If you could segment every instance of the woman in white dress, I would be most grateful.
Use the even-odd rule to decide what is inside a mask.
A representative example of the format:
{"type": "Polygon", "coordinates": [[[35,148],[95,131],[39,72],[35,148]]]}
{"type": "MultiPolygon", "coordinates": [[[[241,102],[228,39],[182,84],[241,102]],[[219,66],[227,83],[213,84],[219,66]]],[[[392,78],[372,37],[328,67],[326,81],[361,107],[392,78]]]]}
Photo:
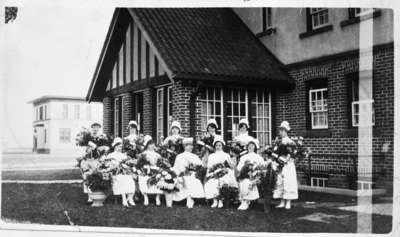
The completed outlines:
{"type": "MultiPolygon", "coordinates": [[[[145,173],[141,173],[138,178],[139,186],[139,188],[144,197],[144,204],[145,206],[149,205],[149,201],[148,196],[150,194],[155,194],[156,196],[156,204],[157,206],[161,205],[160,196],[160,195],[164,193],[154,184],[153,185],[148,183],[149,178],[150,179],[151,175],[145,173]]],[[[146,162],[150,164],[148,166],[149,169],[158,170],[157,163],[158,159],[162,158],[161,157],[155,150],[155,144],[151,136],[147,135],[144,138],[144,147],[145,151],[141,154],[139,159],[141,159],[145,159],[146,162]]],[[[141,163],[140,162],[138,159],[138,163],[141,163]]]]}
{"type": "Polygon", "coordinates": [[[161,145],[167,148],[169,152],[164,156],[162,157],[166,157],[169,161],[171,165],[174,165],[175,160],[177,155],[183,152],[184,149],[182,143],[183,137],[180,135],[181,131],[181,126],[179,122],[174,120],[171,124],[171,128],[170,129],[171,135],[167,137],[167,138],[163,140],[161,145]]]}
{"type": "Polygon", "coordinates": [[[208,158],[207,167],[206,182],[204,186],[205,196],[206,199],[213,199],[212,208],[216,207],[221,208],[223,207],[223,201],[218,198],[221,187],[225,184],[237,188],[238,186],[234,173],[234,168],[235,166],[229,154],[225,153],[223,150],[225,143],[222,136],[215,136],[213,144],[215,149],[215,153],[210,154],[208,158]],[[211,170],[218,164],[223,165],[223,169],[227,169],[227,173],[221,177],[214,177],[212,176],[214,172],[211,170]]]}
{"type": "MultiPolygon", "coordinates": [[[[276,188],[273,193],[273,199],[281,199],[280,204],[276,208],[281,208],[285,207],[287,209],[291,209],[291,200],[295,200],[298,199],[298,190],[297,177],[295,165],[294,161],[294,157],[291,157],[289,153],[285,155],[281,155],[281,158],[285,159],[286,161],[281,171],[277,173],[277,177],[276,188]]],[[[290,127],[288,121],[283,121],[279,128],[279,134],[283,145],[289,145],[295,143],[288,136],[288,131],[290,131],[290,127]]]]}
{"type": "Polygon", "coordinates": [[[135,192],[135,184],[131,174],[125,174],[123,168],[119,165],[128,158],[125,153],[122,153],[122,139],[118,137],[113,140],[112,146],[114,150],[113,152],[107,155],[107,159],[112,161],[113,165],[117,170],[116,174],[112,176],[112,185],[113,195],[122,195],[122,205],[126,207],[130,206],[135,206],[135,203],[133,199],[133,196],[135,192]]]}
{"type": "Polygon", "coordinates": [[[217,120],[213,119],[209,119],[207,123],[206,134],[196,143],[201,146],[201,151],[199,156],[203,163],[203,167],[207,167],[207,163],[208,161],[209,155],[215,151],[213,146],[215,137],[217,136],[216,132],[218,128],[217,120]]]}
{"type": "Polygon", "coordinates": [[[239,132],[237,136],[235,138],[234,136],[233,142],[236,147],[236,151],[237,149],[239,152],[239,153],[235,155],[238,157],[238,161],[235,162],[239,162],[242,155],[246,154],[247,144],[255,138],[251,136],[248,134],[249,126],[250,128],[248,119],[244,118],[240,120],[238,125],[239,129],[239,132]]]}
{"type": "MultiPolygon", "coordinates": [[[[252,181],[247,177],[239,181],[239,198],[241,202],[240,207],[239,205],[238,210],[247,210],[250,204],[250,202],[259,198],[259,192],[256,184],[255,186],[252,181]]],[[[262,165],[265,163],[263,158],[257,154],[257,149],[259,149],[259,144],[258,140],[254,138],[248,142],[247,147],[248,153],[242,156],[239,163],[237,167],[238,172],[240,173],[245,164],[249,163],[255,165],[262,165]]]]}
{"type": "Polygon", "coordinates": [[[192,153],[193,147],[193,138],[184,138],[183,143],[185,151],[177,156],[173,169],[179,177],[180,186],[179,191],[174,193],[173,201],[180,201],[184,199],[187,200],[186,204],[188,208],[193,208],[194,204],[194,198],[204,198],[204,189],[201,180],[196,177],[196,172],[190,168],[198,166],[197,167],[202,166],[202,162],[198,156],[192,153]]]}

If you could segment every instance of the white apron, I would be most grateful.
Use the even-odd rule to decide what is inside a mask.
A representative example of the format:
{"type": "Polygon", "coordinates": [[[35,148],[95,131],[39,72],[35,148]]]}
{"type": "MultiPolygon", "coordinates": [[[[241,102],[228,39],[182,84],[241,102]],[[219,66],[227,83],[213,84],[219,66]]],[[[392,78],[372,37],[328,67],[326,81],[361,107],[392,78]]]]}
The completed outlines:
{"type": "MultiPolygon", "coordinates": [[[[257,186],[258,185],[251,185],[252,181],[248,178],[244,179],[239,182],[239,198],[241,201],[244,200],[255,200],[259,198],[259,192],[257,186]]],[[[264,163],[264,162],[263,158],[259,155],[253,152],[247,154],[242,157],[241,158],[239,163],[237,167],[238,171],[240,172],[244,165],[246,161],[260,165],[264,163]]]]}
{"type": "MultiPolygon", "coordinates": [[[[118,195],[130,193],[134,193],[135,191],[135,184],[132,175],[118,174],[112,176],[112,190],[114,195],[118,195]]],[[[115,151],[111,153],[106,157],[109,158],[114,159],[115,161],[119,163],[126,159],[126,154],[119,152],[115,152],[115,151]]]]}
{"type": "MultiPolygon", "coordinates": [[[[150,176],[141,174],[138,176],[138,180],[139,188],[142,194],[160,194],[164,193],[160,189],[155,186],[157,185],[149,185],[148,182],[150,176]]],[[[156,166],[157,162],[157,161],[160,157],[160,155],[154,151],[146,151],[148,150],[144,151],[146,159],[149,161],[151,166],[156,166]]]]}
{"type": "MultiPolygon", "coordinates": [[[[195,177],[195,172],[191,172],[190,174],[178,178],[179,186],[178,184],[179,191],[173,193],[173,201],[180,201],[188,197],[195,198],[204,198],[204,189],[202,184],[200,180],[195,177]]],[[[202,163],[198,156],[192,153],[186,151],[178,155],[177,155],[173,169],[178,175],[186,171],[186,170],[190,164],[198,165],[202,165],[202,163]]]]}
{"type": "MultiPolygon", "coordinates": [[[[219,191],[222,186],[226,184],[232,187],[238,187],[238,184],[235,178],[234,170],[230,169],[228,173],[222,177],[217,179],[216,178],[212,178],[207,180],[204,186],[205,196],[206,199],[210,199],[217,198],[219,195],[219,191]]],[[[222,151],[217,151],[209,156],[207,167],[208,168],[207,173],[208,174],[210,169],[215,165],[220,163],[224,163],[226,160],[228,163],[232,163],[230,156],[226,153],[222,151]]]]}

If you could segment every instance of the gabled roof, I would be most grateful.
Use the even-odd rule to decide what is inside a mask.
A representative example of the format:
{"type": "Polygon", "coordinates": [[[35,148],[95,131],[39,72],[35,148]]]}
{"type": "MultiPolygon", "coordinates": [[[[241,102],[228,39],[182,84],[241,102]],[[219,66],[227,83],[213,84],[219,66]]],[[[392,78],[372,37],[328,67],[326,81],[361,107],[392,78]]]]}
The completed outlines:
{"type": "MultiPolygon", "coordinates": [[[[209,80],[225,82],[243,82],[247,84],[286,88],[294,88],[294,80],[284,71],[282,63],[269,51],[230,8],[129,8],[129,13],[144,33],[148,36],[150,41],[166,66],[170,79],[175,80],[179,79],[204,80],[209,80]]],[[[116,28],[118,22],[113,19],[114,26],[109,26],[116,28]]],[[[88,100],[92,96],[89,89],[88,100]]]]}

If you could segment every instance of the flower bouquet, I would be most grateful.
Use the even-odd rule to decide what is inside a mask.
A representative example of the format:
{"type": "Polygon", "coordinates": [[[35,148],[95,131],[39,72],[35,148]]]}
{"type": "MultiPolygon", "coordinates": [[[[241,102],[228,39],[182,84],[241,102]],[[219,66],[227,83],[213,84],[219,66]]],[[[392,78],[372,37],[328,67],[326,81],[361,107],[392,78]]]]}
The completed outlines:
{"type": "Polygon", "coordinates": [[[246,161],[240,172],[238,179],[240,180],[247,179],[247,178],[251,180],[252,186],[260,184],[263,178],[267,172],[268,170],[268,165],[257,165],[257,164],[246,161]]]}
{"type": "Polygon", "coordinates": [[[171,139],[166,138],[168,139],[166,143],[162,142],[161,143],[158,147],[157,145],[157,151],[162,157],[167,158],[170,164],[174,164],[176,156],[184,151],[183,142],[182,144],[183,139],[184,138],[180,137],[176,139],[169,138],[171,139]]]}
{"type": "Polygon", "coordinates": [[[206,169],[206,168],[201,165],[191,163],[189,165],[184,173],[184,175],[189,175],[193,172],[195,173],[195,177],[200,180],[204,180],[205,175],[207,170],[206,169]]]}
{"type": "Polygon", "coordinates": [[[213,141],[214,143],[214,137],[208,134],[206,134],[202,139],[197,141],[196,144],[200,146],[203,151],[203,148],[207,149],[210,152],[214,152],[213,141]]]}
{"type": "Polygon", "coordinates": [[[177,187],[177,176],[175,172],[173,170],[169,169],[162,169],[164,170],[160,170],[159,174],[156,175],[157,179],[157,181],[156,185],[159,189],[168,193],[174,192],[179,190],[177,187]]]}
{"type": "Polygon", "coordinates": [[[126,153],[130,158],[137,158],[138,154],[142,153],[144,149],[143,142],[143,136],[141,133],[135,140],[131,141],[130,140],[126,138],[123,140],[122,151],[126,153]]]}
{"type": "Polygon", "coordinates": [[[76,145],[79,146],[87,146],[89,142],[92,138],[90,131],[86,127],[82,127],[82,129],[76,136],[76,145]]]}
{"type": "Polygon", "coordinates": [[[287,163],[290,158],[298,159],[302,159],[308,155],[310,151],[303,144],[304,139],[301,137],[294,137],[290,138],[284,138],[282,139],[278,138],[273,141],[272,145],[267,147],[264,153],[270,158],[278,164],[278,170],[281,170],[286,163],[287,163]]]}
{"type": "Polygon", "coordinates": [[[224,184],[219,190],[219,192],[218,199],[222,200],[226,202],[228,207],[229,207],[231,203],[234,203],[238,201],[239,191],[240,190],[236,187],[231,186],[227,184],[224,184]]]}
{"type": "Polygon", "coordinates": [[[159,169],[157,166],[151,165],[149,161],[146,159],[145,154],[142,153],[139,157],[136,164],[136,169],[139,175],[154,176],[158,173],[159,169]]]}
{"type": "Polygon", "coordinates": [[[219,163],[214,165],[210,168],[208,173],[206,177],[208,179],[217,179],[221,178],[226,175],[229,171],[230,166],[229,165],[227,161],[223,162],[225,163],[219,163]]]}

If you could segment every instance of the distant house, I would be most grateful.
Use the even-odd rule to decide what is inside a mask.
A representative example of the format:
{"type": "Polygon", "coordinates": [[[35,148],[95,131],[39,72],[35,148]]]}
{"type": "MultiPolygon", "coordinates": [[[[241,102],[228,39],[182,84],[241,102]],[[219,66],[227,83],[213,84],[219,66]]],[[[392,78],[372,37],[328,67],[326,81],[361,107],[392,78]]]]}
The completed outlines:
{"type": "Polygon", "coordinates": [[[183,135],[198,137],[204,132],[208,118],[216,118],[220,127],[220,132],[228,142],[236,135],[239,120],[245,117],[249,118],[251,134],[259,139],[262,145],[269,144],[277,134],[277,128],[282,120],[288,120],[292,128],[291,135],[304,136],[306,144],[313,150],[312,162],[313,170],[302,171],[301,166],[308,166],[306,162],[298,162],[298,169],[301,182],[320,187],[358,188],[384,187],[391,191],[393,182],[394,88],[393,11],[389,9],[303,8],[148,8],[116,8],[87,97],[88,101],[104,102],[104,131],[111,135],[121,136],[127,133],[125,127],[130,119],[138,120],[143,133],[152,135],[157,139],[168,134],[170,121],[174,119],[181,121],[183,135]],[[372,128],[373,170],[364,172],[373,180],[354,182],[357,175],[360,124],[372,128]],[[366,21],[374,24],[369,36],[373,36],[372,45],[365,50],[360,44],[360,28],[366,21]],[[372,55],[371,68],[364,71],[360,63],[360,49],[372,55]],[[368,92],[369,100],[362,99],[365,93],[359,85],[365,82],[373,84],[373,90],[368,92]],[[368,114],[369,121],[362,120],[360,114],[361,109],[368,114]]]}
{"type": "Polygon", "coordinates": [[[93,120],[102,123],[102,119],[103,107],[101,103],[94,103],[88,104],[84,98],[65,96],[51,96],[47,95],[30,101],[33,105],[33,151],[39,153],[62,154],[76,154],[81,149],[75,145],[75,136],[80,131],[83,126],[88,127],[93,120]]]}

